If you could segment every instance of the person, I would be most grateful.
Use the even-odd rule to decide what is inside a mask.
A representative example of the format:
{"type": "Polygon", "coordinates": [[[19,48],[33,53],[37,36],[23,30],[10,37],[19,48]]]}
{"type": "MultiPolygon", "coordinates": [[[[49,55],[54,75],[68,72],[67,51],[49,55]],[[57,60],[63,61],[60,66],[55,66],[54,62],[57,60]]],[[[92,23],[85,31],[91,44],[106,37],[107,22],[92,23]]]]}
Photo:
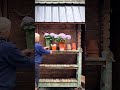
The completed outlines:
{"type": "MultiPolygon", "coordinates": [[[[16,69],[17,65],[22,64],[32,67],[31,66],[35,67],[34,66],[34,60],[32,60],[29,58],[25,56],[29,51],[30,54],[30,50],[27,50],[21,51],[17,48],[16,47],[12,42],[8,42],[9,36],[10,36],[11,22],[8,18],[4,17],[0,17],[0,90],[14,90],[16,78],[16,69]]],[[[32,54],[32,51],[31,52],[32,54]]]]}
{"type": "Polygon", "coordinates": [[[52,54],[52,51],[51,50],[47,50],[46,51],[47,47],[43,47],[39,42],[40,42],[40,35],[37,33],[35,33],[35,86],[36,84],[35,90],[37,90],[38,86],[38,82],[40,77],[39,78],[40,74],[40,71],[39,66],[42,62],[42,55],[51,54],[52,54]]]}

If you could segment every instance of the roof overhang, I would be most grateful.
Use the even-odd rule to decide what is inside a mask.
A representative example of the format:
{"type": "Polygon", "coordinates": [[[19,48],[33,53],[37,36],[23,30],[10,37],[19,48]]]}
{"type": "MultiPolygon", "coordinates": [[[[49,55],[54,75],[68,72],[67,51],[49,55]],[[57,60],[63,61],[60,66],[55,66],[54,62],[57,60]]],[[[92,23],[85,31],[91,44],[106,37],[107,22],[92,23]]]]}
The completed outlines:
{"type": "Polygon", "coordinates": [[[64,3],[72,4],[70,3],[77,4],[85,4],[85,0],[35,0],[35,3],[39,3],[43,4],[41,3],[46,4],[44,3],[48,4],[52,4],[50,3],[55,4],[59,4],[57,3],[62,4],[66,4],[64,3]]]}
{"type": "Polygon", "coordinates": [[[73,5],[60,4],[56,5],[52,4],[39,4],[35,6],[35,22],[44,23],[52,23],[50,22],[55,23],[60,23],[58,22],[63,23],[85,23],[85,6],[77,4],[76,5],[72,4],[73,5]]]}

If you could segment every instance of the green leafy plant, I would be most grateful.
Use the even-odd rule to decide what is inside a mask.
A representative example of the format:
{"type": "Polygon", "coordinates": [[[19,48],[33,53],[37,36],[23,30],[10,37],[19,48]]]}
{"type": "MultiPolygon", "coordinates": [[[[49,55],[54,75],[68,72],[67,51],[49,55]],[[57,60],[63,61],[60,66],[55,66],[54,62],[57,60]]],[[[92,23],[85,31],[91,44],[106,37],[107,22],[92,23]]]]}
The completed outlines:
{"type": "Polygon", "coordinates": [[[34,19],[30,17],[27,16],[23,18],[21,24],[21,30],[25,32],[26,36],[26,40],[27,48],[34,48],[34,37],[35,33],[34,35],[35,31],[34,33],[35,30],[34,19]]]}
{"type": "Polygon", "coordinates": [[[24,31],[28,31],[35,30],[34,19],[30,17],[27,16],[23,18],[21,25],[21,29],[24,31]]]}

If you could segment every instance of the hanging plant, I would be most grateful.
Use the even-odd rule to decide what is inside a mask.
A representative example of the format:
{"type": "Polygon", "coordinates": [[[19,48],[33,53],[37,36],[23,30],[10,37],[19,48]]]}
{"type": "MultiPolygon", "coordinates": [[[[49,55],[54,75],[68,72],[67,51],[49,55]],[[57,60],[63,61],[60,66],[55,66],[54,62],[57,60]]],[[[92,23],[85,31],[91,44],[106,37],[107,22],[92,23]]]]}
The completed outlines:
{"type": "Polygon", "coordinates": [[[22,19],[21,28],[23,31],[28,31],[35,30],[34,19],[30,17],[26,16],[22,19]]]}
{"type": "Polygon", "coordinates": [[[27,48],[31,48],[30,49],[32,48],[33,50],[34,46],[34,36],[35,30],[34,19],[30,17],[26,16],[22,19],[21,28],[21,30],[25,32],[26,34],[26,38],[27,48]]]}

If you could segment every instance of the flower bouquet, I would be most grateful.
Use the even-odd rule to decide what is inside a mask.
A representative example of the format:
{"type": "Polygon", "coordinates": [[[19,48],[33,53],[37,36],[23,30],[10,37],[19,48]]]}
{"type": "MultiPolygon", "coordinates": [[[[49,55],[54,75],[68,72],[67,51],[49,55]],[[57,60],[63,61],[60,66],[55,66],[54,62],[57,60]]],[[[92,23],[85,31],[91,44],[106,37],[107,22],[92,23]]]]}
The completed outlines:
{"type": "Polygon", "coordinates": [[[66,44],[65,43],[71,39],[71,36],[69,35],[63,34],[65,33],[61,33],[57,35],[55,39],[55,41],[59,43],[59,49],[61,50],[65,50],[66,46],[66,44]]]}

